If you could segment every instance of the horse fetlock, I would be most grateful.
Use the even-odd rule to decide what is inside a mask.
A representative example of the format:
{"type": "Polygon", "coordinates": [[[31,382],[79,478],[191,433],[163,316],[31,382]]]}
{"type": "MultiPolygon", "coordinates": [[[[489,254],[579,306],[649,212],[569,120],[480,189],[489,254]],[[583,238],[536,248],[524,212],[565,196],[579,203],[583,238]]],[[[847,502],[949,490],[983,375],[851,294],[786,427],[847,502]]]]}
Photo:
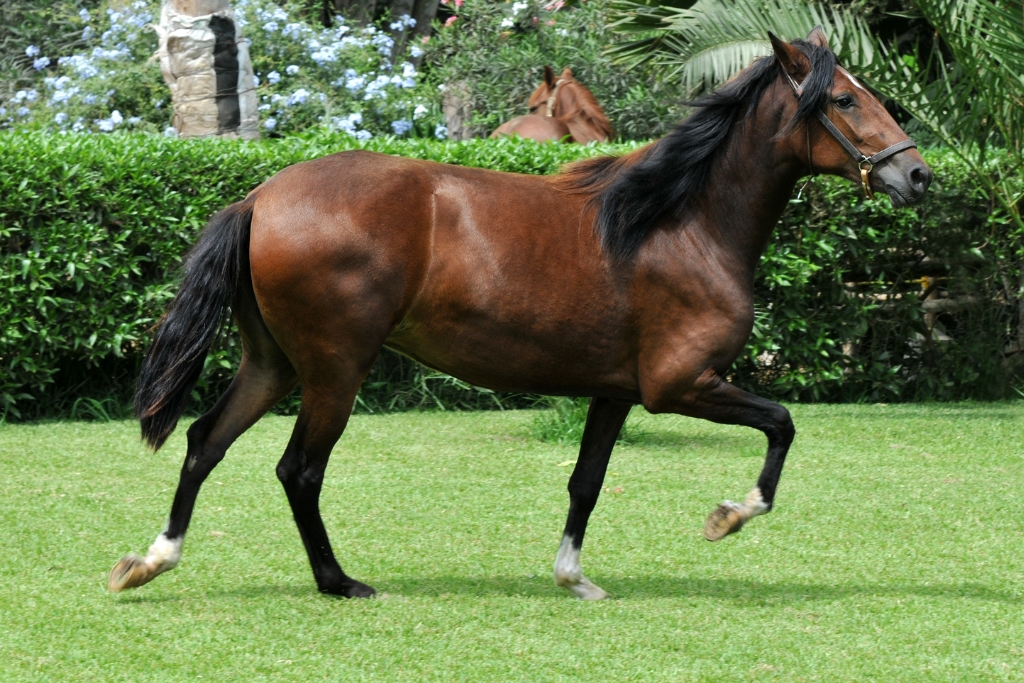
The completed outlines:
{"type": "Polygon", "coordinates": [[[710,541],[716,541],[728,535],[738,532],[749,519],[770,511],[770,505],[764,501],[759,488],[754,488],[741,503],[726,500],[715,509],[708,517],[704,529],[704,537],[710,541]]]}

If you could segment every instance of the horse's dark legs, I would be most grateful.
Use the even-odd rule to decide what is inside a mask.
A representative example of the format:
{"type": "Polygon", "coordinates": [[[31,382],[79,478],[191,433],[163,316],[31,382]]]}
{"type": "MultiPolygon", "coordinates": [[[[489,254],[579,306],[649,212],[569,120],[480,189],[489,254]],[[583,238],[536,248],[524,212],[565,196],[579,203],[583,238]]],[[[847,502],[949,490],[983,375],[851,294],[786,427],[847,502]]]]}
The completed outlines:
{"type": "Polygon", "coordinates": [[[347,576],[335,558],[319,509],[319,498],[326,468],[332,448],[340,437],[350,416],[361,377],[355,377],[339,386],[304,387],[302,406],[289,444],[277,467],[277,475],[284,487],[320,592],[347,597],[371,597],[375,592],[373,588],[347,576]]]}
{"type": "Polygon", "coordinates": [[[632,406],[601,398],[595,398],[591,401],[577,462],[569,482],[570,506],[564,533],[554,566],[554,579],[556,584],[566,588],[582,599],[595,600],[607,597],[606,592],[588,580],[583,574],[579,559],[581,547],[589,518],[597,502],[605,476],[610,456],[616,440],[632,406]]]}
{"type": "Polygon", "coordinates": [[[223,458],[229,446],[294,387],[296,380],[294,372],[283,356],[271,359],[264,356],[258,361],[244,355],[238,371],[228,389],[213,408],[194,422],[188,430],[188,447],[166,530],[159,535],[144,558],[131,554],[122,559],[111,572],[107,586],[113,592],[144,585],[161,573],[174,568],[179,561],[183,539],[189,524],[199,490],[209,474],[223,458]]]}
{"type": "Polygon", "coordinates": [[[795,429],[788,410],[779,404],[756,396],[727,383],[716,373],[710,370],[701,376],[679,403],[669,409],[675,412],[720,423],[748,426],[762,431],[767,436],[768,444],[766,460],[756,486],[741,503],[725,501],[707,518],[704,533],[706,540],[715,541],[738,531],[750,518],[771,511],[785,459],[795,435],[795,429]]]}

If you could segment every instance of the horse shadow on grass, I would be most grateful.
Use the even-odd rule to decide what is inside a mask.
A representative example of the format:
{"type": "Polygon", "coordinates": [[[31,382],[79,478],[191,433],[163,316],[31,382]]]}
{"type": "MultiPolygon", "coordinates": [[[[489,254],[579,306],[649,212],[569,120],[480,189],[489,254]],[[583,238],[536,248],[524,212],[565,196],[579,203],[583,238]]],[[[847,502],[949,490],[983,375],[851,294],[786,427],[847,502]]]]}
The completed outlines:
{"type": "MultiPolygon", "coordinates": [[[[640,576],[632,578],[594,575],[595,582],[607,590],[613,599],[638,600],[673,598],[700,598],[747,603],[797,604],[812,601],[832,601],[856,596],[950,598],[961,598],[1012,603],[1024,603],[1024,596],[1017,592],[1004,591],[977,583],[941,584],[896,583],[888,584],[855,583],[839,584],[791,583],[787,582],[771,583],[734,579],[703,579],[667,576],[640,576]]],[[[535,578],[517,577],[472,578],[468,577],[439,577],[427,579],[403,579],[380,583],[382,592],[407,596],[464,595],[484,597],[511,596],[546,597],[565,594],[563,590],[554,586],[549,576],[535,578]]]]}
{"type": "MultiPolygon", "coordinates": [[[[608,576],[594,576],[595,581],[609,592],[613,600],[632,601],[673,598],[698,598],[730,602],[746,605],[805,605],[813,602],[842,600],[852,597],[908,597],[965,599],[1016,604],[1024,602],[1021,593],[997,589],[975,582],[930,584],[901,582],[886,584],[861,583],[829,584],[787,582],[769,583],[736,579],[708,579],[662,576],[641,576],[632,578],[608,576]]],[[[555,586],[549,576],[525,577],[494,576],[488,577],[449,576],[425,578],[406,578],[372,581],[383,599],[400,596],[407,598],[456,596],[549,598],[569,595],[555,586]]],[[[274,598],[303,599],[318,593],[313,585],[297,584],[265,584],[150,595],[141,592],[123,596],[121,604],[152,604],[186,600],[198,596],[208,600],[239,598],[251,599],[274,598]]]]}

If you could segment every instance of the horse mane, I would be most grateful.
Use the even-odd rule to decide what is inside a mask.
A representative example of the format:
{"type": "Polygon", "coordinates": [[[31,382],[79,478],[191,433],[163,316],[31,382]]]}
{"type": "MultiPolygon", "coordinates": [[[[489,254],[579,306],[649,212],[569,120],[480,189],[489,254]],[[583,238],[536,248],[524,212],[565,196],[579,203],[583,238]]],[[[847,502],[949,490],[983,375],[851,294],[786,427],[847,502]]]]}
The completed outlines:
{"type": "MultiPolygon", "coordinates": [[[[600,157],[572,164],[553,179],[563,191],[591,194],[589,204],[598,206],[594,225],[603,246],[614,258],[627,259],[635,253],[659,220],[667,214],[679,216],[705,189],[713,163],[734,125],[754,113],[764,93],[779,75],[781,67],[777,58],[773,55],[760,59],[717,90],[689,104],[697,110],[665,137],[635,152],[619,157],[600,157]]],[[[811,117],[828,102],[832,88],[837,58],[831,50],[799,39],[792,43],[810,59],[811,72],[804,82],[796,114],[780,133],[811,117]]]]}
{"type": "Polygon", "coordinates": [[[591,124],[607,138],[613,137],[614,133],[610,121],[590,90],[574,78],[563,83],[562,88],[571,88],[576,100],[578,109],[571,112],[562,112],[561,117],[568,117],[578,110],[589,120],[591,124]]]}

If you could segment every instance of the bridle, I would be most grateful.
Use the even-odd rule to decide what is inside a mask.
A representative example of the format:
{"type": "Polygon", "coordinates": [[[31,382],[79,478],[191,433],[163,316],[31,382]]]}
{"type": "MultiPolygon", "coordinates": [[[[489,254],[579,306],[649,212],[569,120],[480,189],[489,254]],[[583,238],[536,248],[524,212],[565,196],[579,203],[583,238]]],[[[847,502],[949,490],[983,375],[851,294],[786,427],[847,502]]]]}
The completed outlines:
{"type": "MultiPolygon", "coordinates": [[[[857,163],[860,170],[862,186],[866,199],[874,199],[874,194],[870,186],[869,174],[878,163],[904,150],[917,147],[911,138],[894,144],[871,156],[865,155],[834,125],[825,112],[824,107],[816,111],[817,118],[833,137],[857,163]]],[[[797,98],[801,97],[803,90],[802,84],[798,85],[793,77],[783,68],[782,70],[797,98]]],[[[808,162],[813,173],[813,163],[811,156],[810,135],[808,129],[808,162]]],[[[810,74],[803,80],[806,84],[810,74]]]]}
{"type": "Polygon", "coordinates": [[[557,81],[547,101],[546,117],[553,117],[553,112],[556,101],[559,88],[565,83],[567,82],[566,79],[560,78],[557,81]]]}

